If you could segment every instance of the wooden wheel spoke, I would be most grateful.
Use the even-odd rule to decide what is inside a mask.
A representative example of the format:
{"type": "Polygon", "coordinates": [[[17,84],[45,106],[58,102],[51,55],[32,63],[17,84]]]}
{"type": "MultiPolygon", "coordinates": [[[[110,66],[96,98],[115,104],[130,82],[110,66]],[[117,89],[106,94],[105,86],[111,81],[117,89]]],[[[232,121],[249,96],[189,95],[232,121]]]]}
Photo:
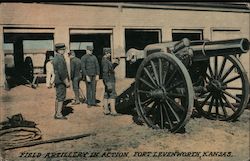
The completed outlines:
{"type": "Polygon", "coordinates": [[[178,115],[174,109],[172,107],[166,99],[165,101],[168,106],[170,110],[176,119],[178,123],[179,121],[180,123],[180,119],[178,115]]]}
{"type": "Polygon", "coordinates": [[[209,95],[207,95],[205,99],[200,106],[201,109],[207,102],[211,96],[213,94],[209,93],[209,95]]]}
{"type": "Polygon", "coordinates": [[[204,95],[209,93],[209,91],[207,91],[205,92],[200,94],[199,97],[205,96],[204,95]]]}
{"type": "Polygon", "coordinates": [[[220,78],[224,70],[227,59],[228,58],[224,57],[223,60],[219,73],[218,78],[220,78]]]}
{"type": "Polygon", "coordinates": [[[236,76],[222,83],[225,84],[229,83],[237,79],[241,78],[241,76],[239,75],[237,76],[236,76]]]}
{"type": "Polygon", "coordinates": [[[164,127],[164,123],[163,110],[161,104],[159,104],[160,110],[160,116],[161,122],[160,120],[161,124],[161,129],[165,128],[164,127]]]}
{"type": "Polygon", "coordinates": [[[148,94],[150,95],[151,94],[150,91],[138,90],[139,93],[148,94]]]}
{"type": "Polygon", "coordinates": [[[226,97],[227,96],[222,95],[222,97],[230,108],[231,108],[235,113],[236,109],[229,101],[226,97]]]}
{"type": "Polygon", "coordinates": [[[145,111],[145,112],[147,116],[152,113],[152,112],[155,108],[156,107],[156,103],[154,102],[152,106],[153,107],[144,107],[145,111]]]}
{"type": "Polygon", "coordinates": [[[162,70],[162,61],[159,57],[159,81],[161,86],[163,84],[162,73],[163,75],[162,70]]]}
{"type": "Polygon", "coordinates": [[[171,130],[173,127],[173,123],[170,118],[169,115],[169,114],[164,104],[162,104],[163,106],[163,108],[165,112],[167,119],[168,122],[171,130]]]}
{"type": "Polygon", "coordinates": [[[139,79],[139,80],[149,87],[154,90],[156,88],[152,86],[149,82],[142,78],[139,79]]]}
{"type": "Polygon", "coordinates": [[[235,67],[234,66],[234,65],[230,67],[227,71],[222,77],[220,80],[223,81],[224,81],[224,80],[231,72],[235,67]]]}
{"type": "Polygon", "coordinates": [[[215,62],[214,66],[215,70],[214,68],[215,74],[214,73],[215,77],[216,79],[218,75],[218,58],[219,57],[215,56],[215,62]]]}
{"type": "Polygon", "coordinates": [[[185,97],[185,95],[180,93],[176,93],[170,92],[172,93],[168,93],[167,96],[169,97],[180,98],[185,97]]]}
{"type": "Polygon", "coordinates": [[[156,81],[158,85],[160,84],[159,81],[159,76],[158,76],[154,62],[151,60],[150,63],[152,67],[156,81]]]}
{"type": "Polygon", "coordinates": [[[211,114],[212,109],[215,98],[214,99],[213,95],[211,101],[209,105],[208,113],[211,114]]]}
{"type": "Polygon", "coordinates": [[[225,118],[229,117],[228,116],[225,106],[221,97],[219,99],[220,104],[224,114],[225,118]]]}
{"type": "Polygon", "coordinates": [[[235,96],[224,90],[221,90],[223,93],[234,99],[239,102],[241,102],[241,99],[240,98],[235,96]]]}
{"type": "MultiPolygon", "coordinates": [[[[186,111],[184,107],[183,106],[176,103],[175,101],[168,97],[166,97],[168,101],[169,101],[177,107],[177,109],[181,109],[184,113],[186,111]]],[[[165,99],[165,101],[166,101],[166,100],[165,99]]]]}
{"type": "Polygon", "coordinates": [[[219,107],[218,103],[218,99],[216,97],[215,102],[216,113],[216,117],[218,120],[219,113],[219,109],[218,105],[219,107]]]}
{"type": "Polygon", "coordinates": [[[167,92],[170,91],[175,88],[185,83],[182,81],[179,82],[170,87],[166,89],[167,92]]]}
{"type": "Polygon", "coordinates": [[[162,79],[162,84],[164,84],[166,80],[166,77],[168,73],[168,69],[169,65],[167,62],[167,65],[164,69],[164,75],[162,79]]]}
{"type": "Polygon", "coordinates": [[[169,86],[169,85],[174,77],[177,71],[177,69],[174,69],[174,70],[168,80],[166,84],[164,85],[168,86],[169,86]]]}
{"type": "Polygon", "coordinates": [[[212,79],[206,72],[206,76],[210,82],[211,80],[212,82],[212,79]]]}
{"type": "Polygon", "coordinates": [[[145,66],[144,69],[144,70],[147,75],[150,79],[152,83],[156,86],[158,85],[156,83],[149,72],[145,66]]]}
{"type": "Polygon", "coordinates": [[[208,66],[208,70],[210,74],[211,77],[214,78],[214,76],[210,63],[208,66]]]}
{"type": "Polygon", "coordinates": [[[238,87],[226,87],[223,89],[236,90],[241,90],[242,92],[242,88],[238,87]]]}
{"type": "Polygon", "coordinates": [[[143,104],[141,105],[147,106],[154,101],[152,98],[150,98],[146,100],[140,103],[143,104]]]}

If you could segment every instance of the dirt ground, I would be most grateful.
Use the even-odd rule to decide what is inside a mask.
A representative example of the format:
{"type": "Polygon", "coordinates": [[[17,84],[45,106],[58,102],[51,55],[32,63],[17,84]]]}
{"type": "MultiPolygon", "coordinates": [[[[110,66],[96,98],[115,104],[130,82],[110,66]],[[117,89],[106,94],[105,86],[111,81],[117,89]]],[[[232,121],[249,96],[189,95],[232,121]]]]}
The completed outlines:
{"type": "MultiPolygon", "coordinates": [[[[34,89],[24,86],[18,86],[8,91],[1,90],[1,122],[12,115],[20,113],[28,120],[36,122],[38,127],[42,133],[42,139],[45,140],[87,133],[95,133],[97,134],[79,139],[40,145],[10,150],[2,151],[0,160],[7,161],[26,160],[31,161],[35,160],[58,161],[91,160],[114,160],[129,161],[133,160],[140,161],[155,160],[174,161],[172,160],[184,161],[188,160],[193,161],[249,161],[250,157],[249,147],[250,117],[250,112],[247,108],[237,122],[229,122],[213,121],[202,118],[191,119],[186,126],[186,133],[182,134],[173,134],[165,131],[149,129],[145,124],[141,126],[134,123],[131,115],[123,115],[115,117],[111,116],[104,116],[102,112],[102,102],[99,103],[100,107],[87,108],[87,104],[82,104],[73,106],[69,103],[67,106],[68,112],[68,120],[57,120],[53,119],[54,111],[55,89],[46,89],[45,84],[39,84],[38,88],[34,89]],[[64,153],[64,157],[52,157],[52,153],[64,153]],[[183,153],[179,156],[174,156],[174,154],[183,153]],[[95,157],[93,153],[97,153],[95,157]],[[20,157],[21,155],[26,157],[20,157]]],[[[117,81],[118,94],[129,86],[132,80],[126,79],[117,81]]],[[[100,80],[97,87],[97,100],[103,100],[103,86],[100,80]]],[[[67,93],[67,99],[73,98],[72,90],[68,88],[67,93]]],[[[85,92],[85,84],[81,83],[81,87],[85,92]]]]}

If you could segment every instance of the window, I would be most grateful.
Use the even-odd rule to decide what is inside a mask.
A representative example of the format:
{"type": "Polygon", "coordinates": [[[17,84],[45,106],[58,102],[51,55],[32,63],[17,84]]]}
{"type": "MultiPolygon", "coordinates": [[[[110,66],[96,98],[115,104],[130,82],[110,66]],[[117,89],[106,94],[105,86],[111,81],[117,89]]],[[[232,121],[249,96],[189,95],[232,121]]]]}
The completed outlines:
{"type": "Polygon", "coordinates": [[[202,40],[203,38],[203,30],[195,29],[173,29],[172,32],[172,40],[175,41],[179,41],[183,39],[183,38],[187,38],[192,41],[195,40],[202,40]]]}

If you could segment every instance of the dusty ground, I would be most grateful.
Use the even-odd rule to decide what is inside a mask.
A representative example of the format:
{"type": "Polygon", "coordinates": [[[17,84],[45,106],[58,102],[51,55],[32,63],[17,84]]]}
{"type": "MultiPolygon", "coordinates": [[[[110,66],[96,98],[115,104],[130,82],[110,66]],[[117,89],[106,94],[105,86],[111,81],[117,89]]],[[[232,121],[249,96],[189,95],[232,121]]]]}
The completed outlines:
{"type": "MultiPolygon", "coordinates": [[[[34,89],[24,86],[19,86],[7,91],[1,90],[1,121],[6,120],[6,117],[19,113],[23,115],[26,120],[34,121],[38,124],[37,126],[42,132],[43,136],[43,140],[80,134],[85,133],[96,133],[96,135],[75,140],[60,142],[52,144],[46,144],[12,150],[3,151],[0,160],[26,160],[30,161],[35,160],[57,161],[92,160],[120,160],[124,161],[137,160],[162,160],[171,161],[175,160],[182,161],[186,160],[195,161],[199,160],[206,161],[249,161],[250,157],[249,148],[249,121],[250,111],[246,109],[237,122],[229,123],[227,122],[213,121],[202,118],[191,119],[187,125],[185,134],[173,134],[163,131],[152,130],[145,125],[141,126],[134,123],[131,115],[123,115],[118,117],[104,116],[102,112],[102,103],[99,103],[100,107],[89,108],[84,104],[73,106],[68,103],[67,108],[73,111],[67,115],[68,120],[54,120],[54,105],[55,93],[54,89],[46,89],[44,84],[40,84],[38,88],[34,89]],[[165,153],[165,157],[162,152],[200,152],[191,154],[200,154],[196,156],[183,157],[185,156],[174,157],[169,155],[172,153],[165,153]],[[50,153],[67,153],[68,157],[60,157],[54,158],[44,157],[50,153]],[[41,152],[41,157],[19,157],[24,152],[32,153],[38,156],[41,152]],[[217,156],[211,156],[211,152],[225,152],[226,157],[217,156]],[[125,157],[115,157],[114,153],[119,154],[126,153],[125,157]],[[90,157],[92,152],[100,153],[95,157],[90,157]],[[80,152],[87,153],[85,157],[79,157],[80,152]],[[150,152],[143,157],[141,152],[150,152]],[[78,157],[72,157],[74,151],[78,157]]],[[[118,80],[117,88],[119,88],[118,93],[125,89],[132,80],[118,80]]],[[[100,80],[97,89],[97,99],[102,100],[103,88],[100,80]]],[[[68,89],[67,98],[73,98],[72,90],[68,89]]],[[[81,83],[82,88],[85,92],[85,85],[81,83]]]]}

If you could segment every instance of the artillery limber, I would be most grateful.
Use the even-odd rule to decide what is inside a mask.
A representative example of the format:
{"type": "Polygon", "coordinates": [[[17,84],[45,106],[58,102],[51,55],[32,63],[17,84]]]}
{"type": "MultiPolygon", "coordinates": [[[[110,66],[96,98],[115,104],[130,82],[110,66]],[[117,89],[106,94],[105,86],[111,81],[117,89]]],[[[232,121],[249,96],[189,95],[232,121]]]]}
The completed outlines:
{"type": "Polygon", "coordinates": [[[131,49],[127,53],[127,60],[133,62],[139,59],[143,59],[137,71],[135,81],[133,94],[130,94],[131,99],[135,101],[135,105],[138,113],[148,126],[158,129],[167,129],[173,133],[185,126],[191,115],[194,107],[200,114],[209,119],[225,121],[234,121],[240,116],[246,107],[249,100],[249,82],[245,71],[237,56],[248,52],[249,48],[249,41],[246,39],[239,39],[219,41],[191,41],[186,38],[178,42],[170,42],[148,45],[142,50],[131,49]]]}

